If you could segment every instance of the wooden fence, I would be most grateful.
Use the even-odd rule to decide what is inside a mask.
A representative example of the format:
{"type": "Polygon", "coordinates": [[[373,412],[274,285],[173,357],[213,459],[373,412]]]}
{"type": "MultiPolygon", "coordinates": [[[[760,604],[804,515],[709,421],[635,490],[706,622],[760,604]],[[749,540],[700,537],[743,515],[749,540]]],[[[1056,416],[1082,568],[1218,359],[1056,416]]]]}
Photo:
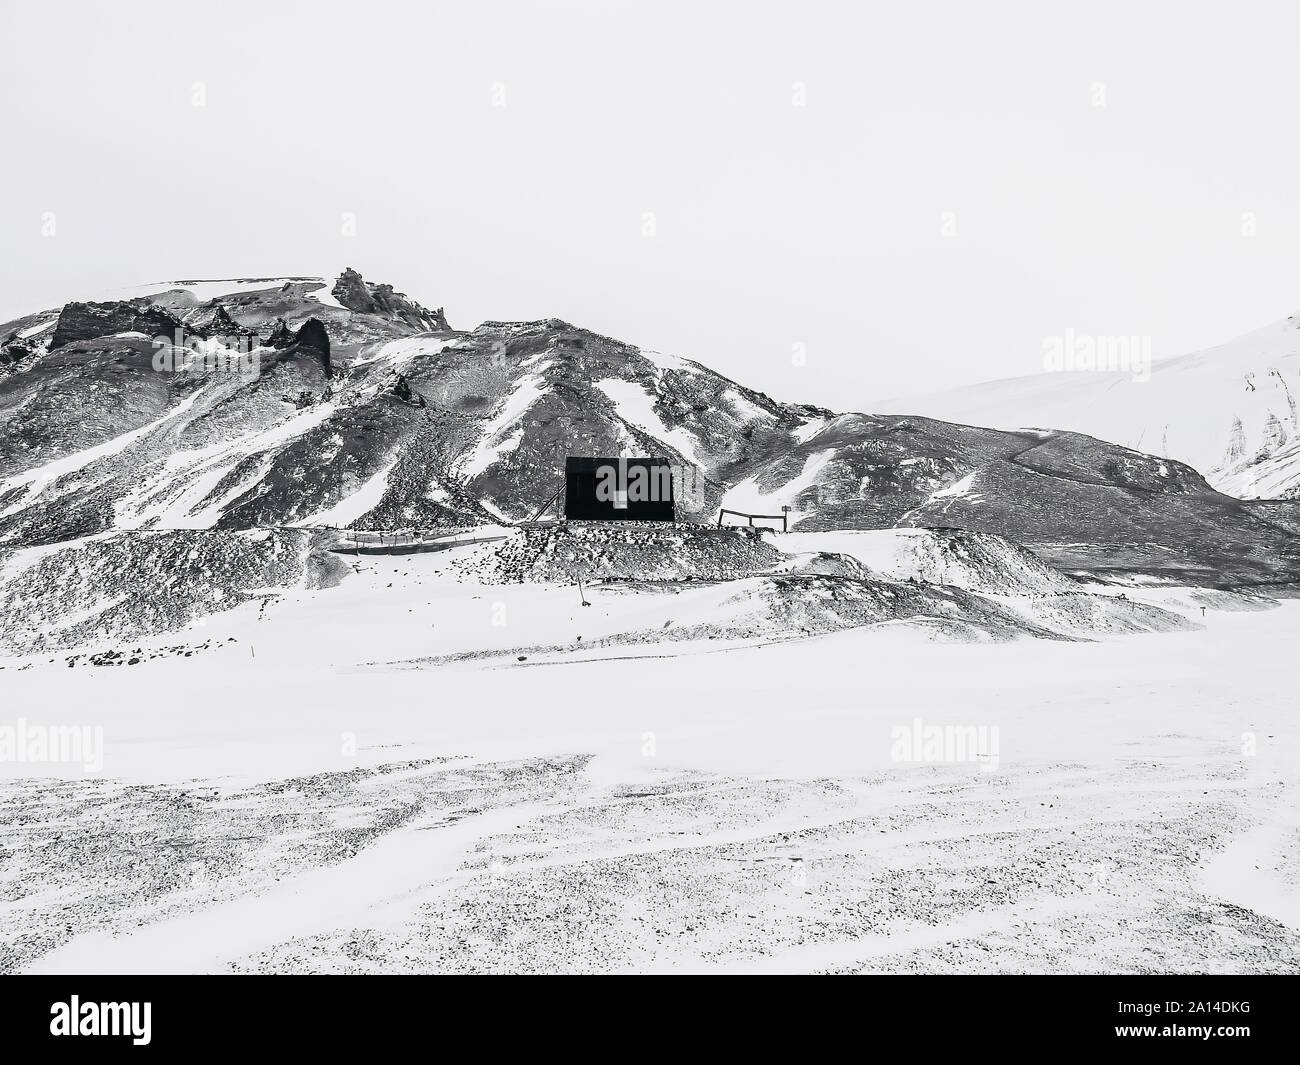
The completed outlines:
{"type": "Polygon", "coordinates": [[[729,514],[739,517],[748,519],[748,526],[753,528],[755,519],[778,521],[782,523],[782,532],[788,532],[788,511],[777,515],[751,514],[725,509],[720,509],[717,525],[719,528],[723,527],[723,516],[729,514]]]}

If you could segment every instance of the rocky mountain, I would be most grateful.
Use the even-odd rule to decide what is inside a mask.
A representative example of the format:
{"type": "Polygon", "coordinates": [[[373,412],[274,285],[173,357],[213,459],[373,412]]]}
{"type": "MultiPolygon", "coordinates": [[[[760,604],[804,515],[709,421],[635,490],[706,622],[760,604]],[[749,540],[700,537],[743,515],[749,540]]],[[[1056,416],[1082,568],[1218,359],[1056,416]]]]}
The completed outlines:
{"type": "Polygon", "coordinates": [[[775,457],[757,464],[723,496],[722,507],[744,511],[776,512],[789,505],[798,531],[954,526],[998,535],[1025,545],[1064,570],[1119,575],[1137,572],[1195,584],[1287,579],[1300,559],[1294,535],[1300,505],[1292,502],[1242,501],[1216,491],[1191,467],[1074,433],[1036,430],[1005,432],[920,418],[853,414],[828,419],[823,427],[775,457]]]}
{"type": "Polygon", "coordinates": [[[1096,360],[1070,362],[1079,367],[887,400],[882,405],[889,409],[905,409],[936,418],[1002,429],[1030,426],[1073,430],[1186,463],[1203,472],[1216,489],[1241,498],[1300,498],[1300,316],[1293,316],[1218,347],[1127,369],[1095,370],[1096,360]]]}
{"type": "Polygon", "coordinates": [[[0,368],[0,547],[48,544],[116,530],[212,529],[230,531],[309,526],[442,529],[524,521],[544,507],[560,487],[566,454],[667,456],[682,474],[680,514],[689,520],[713,523],[721,510],[788,515],[797,531],[954,525],[1019,541],[1065,570],[1152,574],[1204,584],[1286,580],[1300,573],[1300,555],[1293,546],[1300,502],[1243,502],[1217,491],[1192,467],[1072,432],[985,429],[911,416],[848,414],[779,401],[687,360],[652,352],[559,321],[487,322],[466,333],[449,329],[444,315],[349,270],[337,277],[167,283],[121,301],[73,303],[0,326],[12,356],[0,368]]]}

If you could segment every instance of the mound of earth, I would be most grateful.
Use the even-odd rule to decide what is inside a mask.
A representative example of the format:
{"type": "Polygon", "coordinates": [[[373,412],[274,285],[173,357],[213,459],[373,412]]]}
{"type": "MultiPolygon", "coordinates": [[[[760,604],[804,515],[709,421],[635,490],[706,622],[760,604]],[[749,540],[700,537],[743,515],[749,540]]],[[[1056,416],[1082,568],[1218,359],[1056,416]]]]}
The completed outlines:
{"type": "Polygon", "coordinates": [[[780,541],[789,551],[816,550],[836,552],[858,560],[873,573],[894,580],[914,580],[957,587],[976,592],[1007,595],[1050,594],[1077,590],[1079,585],[1018,544],[995,534],[943,527],[812,533],[792,533],[780,541]]]}
{"type": "Polygon", "coordinates": [[[999,641],[1027,637],[1057,640],[1086,640],[1100,635],[1181,630],[1197,627],[1178,614],[1147,604],[1073,590],[1009,600],[996,598],[951,585],[937,585],[915,580],[896,581],[817,574],[786,574],[767,577],[755,586],[738,589],[732,603],[754,602],[762,635],[811,635],[882,623],[924,620],[954,624],[967,633],[979,633],[978,639],[999,641]]]}
{"type": "Polygon", "coordinates": [[[57,549],[13,552],[0,576],[0,654],[20,655],[81,646],[99,640],[121,641],[175,630],[210,615],[288,588],[319,588],[338,583],[347,566],[317,543],[321,535],[310,531],[221,532],[188,530],[164,532],[131,532],[77,542],[57,549]]]}
{"type": "Polygon", "coordinates": [[[1294,598],[1294,589],[1282,588],[1260,589],[1266,594],[1254,594],[1242,591],[1227,591],[1212,589],[1192,589],[1188,594],[1189,600],[1196,606],[1222,611],[1244,612],[1271,609],[1276,607],[1280,598],[1294,598]]]}
{"type": "Polygon", "coordinates": [[[1017,599],[1010,605],[1019,615],[1041,626],[1065,635],[1085,638],[1142,633],[1184,631],[1200,627],[1180,614],[1160,606],[1111,595],[1091,593],[1078,589],[1037,596],[1025,596],[1017,599]]]}
{"type": "Polygon", "coordinates": [[[766,618],[775,632],[798,635],[811,635],[882,623],[920,619],[959,623],[986,640],[1001,641],[1027,636],[1049,639],[1065,639],[1061,634],[1035,624],[997,602],[953,586],[817,575],[782,575],[769,578],[756,590],[766,618]]]}
{"type": "Polygon", "coordinates": [[[783,556],[758,531],[715,528],[711,526],[629,522],[586,522],[524,527],[514,531],[503,541],[456,554],[451,571],[460,579],[489,584],[532,582],[593,582],[604,579],[663,580],[728,580],[771,569],[783,556]]]}
{"type": "Polygon", "coordinates": [[[709,645],[795,640],[853,629],[900,629],[934,642],[985,643],[1030,638],[1058,641],[1087,641],[1100,636],[1193,629],[1199,627],[1172,611],[1111,596],[1077,591],[1016,599],[986,596],[951,586],[826,574],[780,572],[723,581],[673,585],[666,582],[613,580],[588,586],[585,596],[596,609],[584,633],[570,643],[537,642],[427,656],[401,661],[371,662],[370,666],[414,668],[475,661],[533,665],[604,657],[607,652],[674,653],[673,647],[694,651],[709,645]],[[621,621],[607,622],[614,603],[619,604],[621,621]],[[628,596],[639,601],[629,611],[628,596]]]}
{"type": "Polygon", "coordinates": [[[778,570],[782,572],[865,578],[871,575],[869,568],[851,554],[829,551],[811,551],[793,553],[789,562],[779,566],[778,570]]]}

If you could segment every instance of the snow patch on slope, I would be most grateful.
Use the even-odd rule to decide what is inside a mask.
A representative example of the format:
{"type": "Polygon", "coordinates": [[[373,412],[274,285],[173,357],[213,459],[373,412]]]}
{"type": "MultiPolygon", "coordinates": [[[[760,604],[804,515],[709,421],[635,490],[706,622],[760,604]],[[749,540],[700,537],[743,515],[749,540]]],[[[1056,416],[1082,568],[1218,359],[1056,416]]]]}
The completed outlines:
{"type": "Polygon", "coordinates": [[[668,428],[654,409],[654,397],[637,382],[613,378],[594,383],[613,403],[619,415],[624,421],[652,437],[668,445],[683,457],[694,461],[698,445],[693,435],[684,428],[668,428]]]}
{"type": "MultiPolygon", "coordinates": [[[[759,485],[757,476],[748,478],[727,491],[720,502],[720,509],[732,510],[754,514],[779,514],[784,506],[794,507],[798,495],[817,482],[818,475],[837,454],[836,449],[830,448],[809,455],[798,475],[776,488],[764,489],[759,485]]],[[[792,508],[788,519],[792,525],[805,516],[805,512],[792,508]]]]}
{"type": "Polygon", "coordinates": [[[356,395],[373,394],[381,385],[383,372],[409,374],[412,365],[418,358],[435,356],[455,341],[451,338],[433,338],[421,336],[396,339],[382,343],[371,354],[348,363],[346,368],[350,375],[361,368],[369,368],[366,373],[371,374],[369,388],[362,387],[357,389],[356,395]]]}
{"type": "Polygon", "coordinates": [[[942,489],[936,491],[931,494],[930,499],[950,498],[972,495],[971,490],[976,477],[976,472],[972,471],[971,473],[942,489]]]}
{"type": "Polygon", "coordinates": [[[736,416],[742,424],[763,420],[773,420],[775,416],[750,400],[742,393],[738,389],[732,388],[725,393],[726,398],[736,416]]]}
{"type": "Polygon", "coordinates": [[[543,373],[549,364],[520,379],[513,390],[505,399],[486,427],[475,449],[461,465],[459,471],[462,477],[469,479],[482,474],[503,455],[517,447],[522,437],[523,428],[515,425],[544,393],[543,373]]]}
{"type": "Polygon", "coordinates": [[[228,279],[168,281],[139,286],[133,289],[119,290],[116,295],[101,297],[105,299],[126,299],[157,294],[178,289],[188,291],[200,303],[224,296],[278,288],[287,283],[301,284],[320,283],[330,286],[331,282],[320,276],[304,276],[295,275],[275,278],[247,279],[228,279]]]}
{"type": "Polygon", "coordinates": [[[341,528],[349,528],[368,512],[378,506],[387,490],[389,476],[398,461],[395,457],[379,471],[350,494],[331,507],[295,524],[299,526],[331,526],[341,528]]]}
{"type": "Polygon", "coordinates": [[[689,372],[697,372],[700,368],[698,364],[678,356],[643,348],[638,352],[661,371],[689,372]]]}
{"type": "Polygon", "coordinates": [[[28,339],[38,334],[54,327],[57,323],[58,319],[55,317],[39,323],[20,331],[18,335],[20,339],[28,339]]]}
{"type": "Polygon", "coordinates": [[[226,506],[264,476],[281,447],[315,428],[329,418],[336,409],[334,403],[323,403],[297,413],[281,422],[258,432],[198,449],[179,451],[169,456],[158,473],[145,473],[142,486],[115,503],[115,523],[119,528],[136,529],[152,524],[173,529],[210,529],[221,517],[226,506]],[[258,468],[229,489],[218,499],[196,509],[229,471],[245,458],[262,453],[263,459],[258,468]],[[189,477],[180,491],[176,490],[177,478],[189,477]]]}
{"type": "Polygon", "coordinates": [[[831,420],[819,417],[810,419],[793,430],[792,434],[797,443],[801,445],[814,438],[829,425],[831,420]]]}
{"type": "Polygon", "coordinates": [[[204,392],[200,389],[187,397],[175,407],[150,423],[95,446],[51,462],[0,482],[0,496],[25,485],[28,490],[20,495],[0,516],[6,515],[30,505],[53,482],[66,475],[82,469],[97,461],[118,454],[151,432],[169,421],[183,416],[204,392]]]}
{"type": "Polygon", "coordinates": [[[926,500],[902,516],[899,520],[900,525],[913,519],[917,515],[925,511],[925,523],[930,524],[939,524],[938,519],[947,512],[954,502],[962,500],[970,504],[981,502],[983,498],[981,494],[973,491],[977,470],[972,472],[952,483],[931,493],[926,500]],[[937,512],[927,511],[932,506],[938,506],[937,512]]]}
{"type": "Polygon", "coordinates": [[[324,306],[343,310],[347,310],[332,294],[333,281],[325,279],[322,287],[307,294],[309,299],[312,299],[324,306]]]}

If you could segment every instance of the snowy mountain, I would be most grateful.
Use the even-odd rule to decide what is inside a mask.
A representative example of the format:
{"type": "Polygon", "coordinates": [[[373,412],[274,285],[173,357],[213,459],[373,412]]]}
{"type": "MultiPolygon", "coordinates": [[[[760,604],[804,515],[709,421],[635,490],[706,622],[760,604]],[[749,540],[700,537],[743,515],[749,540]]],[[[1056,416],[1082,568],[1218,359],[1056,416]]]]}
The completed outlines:
{"type": "Polygon", "coordinates": [[[1173,458],[1199,469],[1217,490],[1242,498],[1300,498],[1300,413],[1296,410],[1300,388],[1300,316],[1294,316],[1215,348],[1149,364],[1151,370],[1063,370],[887,400],[887,409],[906,409],[937,418],[1008,430],[1026,426],[1075,430],[1158,456],[1173,458]]]}
{"type": "Polygon", "coordinates": [[[133,300],[69,305],[0,326],[6,342],[0,404],[0,543],[51,542],[115,528],[242,528],[307,524],[379,528],[456,526],[528,517],[559,488],[565,454],[661,454],[696,469],[694,511],[702,515],[725,489],[725,470],[789,442],[798,429],[827,412],[781,404],[685,360],[656,355],[553,320],[529,323],[488,322],[469,333],[452,331],[443,316],[347,270],[331,287],[325,279],[282,278],[232,282],[178,282],[133,300]],[[188,348],[169,346],[161,373],[155,336],[187,335],[188,348]]]}
{"type": "Polygon", "coordinates": [[[271,528],[449,529],[527,520],[555,496],[566,455],[664,455],[685,474],[679,513],[689,520],[712,522],[721,510],[788,515],[800,532],[956,525],[1023,543],[1065,570],[1157,573],[1199,584],[1288,579],[1300,566],[1293,535],[1300,523],[1300,503],[1244,503],[1216,491],[1190,466],[1071,432],[981,429],[918,417],[846,414],[775,400],[691,361],[648,351],[559,321],[487,322],[466,333],[451,329],[444,314],[348,269],[336,279],[294,277],[164,283],[123,301],[75,302],[0,326],[0,547],[28,547],[121,530],[257,530],[271,528]]]}

